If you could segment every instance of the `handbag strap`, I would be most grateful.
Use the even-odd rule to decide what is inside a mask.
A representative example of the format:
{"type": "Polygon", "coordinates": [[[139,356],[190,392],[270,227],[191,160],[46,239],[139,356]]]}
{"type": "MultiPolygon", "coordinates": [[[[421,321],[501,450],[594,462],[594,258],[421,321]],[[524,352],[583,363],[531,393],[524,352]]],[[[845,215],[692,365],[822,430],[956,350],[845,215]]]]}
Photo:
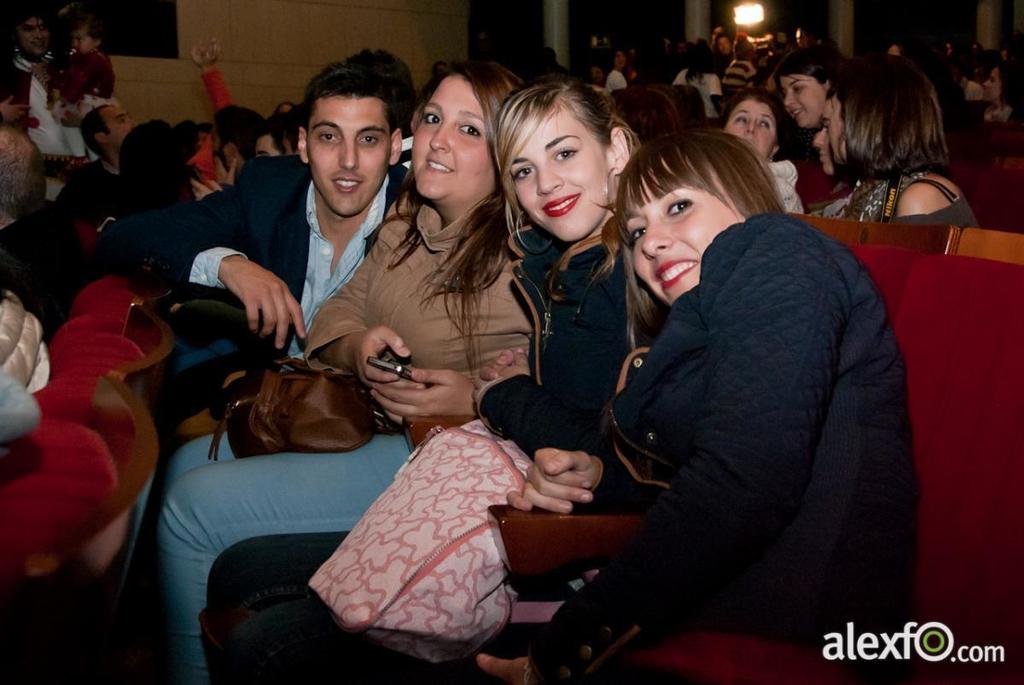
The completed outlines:
{"type": "Polygon", "coordinates": [[[219,422],[213,434],[213,437],[208,452],[208,461],[217,461],[218,457],[219,445],[226,429],[227,422],[227,418],[225,415],[219,422]]]}
{"type": "Polygon", "coordinates": [[[217,462],[220,443],[226,431],[229,419],[238,406],[240,401],[236,398],[232,398],[227,404],[223,416],[215,429],[208,453],[208,460],[217,462]]]}
{"type": "MultiPolygon", "coordinates": [[[[220,443],[227,429],[228,422],[232,414],[237,408],[240,400],[236,397],[232,397],[225,406],[224,413],[215,430],[208,452],[208,460],[217,462],[220,443]]],[[[257,392],[260,396],[264,394],[264,387],[267,382],[267,375],[264,370],[252,370],[234,379],[236,381],[240,381],[252,373],[259,373],[262,379],[260,386],[257,392]]],[[[275,363],[283,365],[291,360],[283,360],[275,363]]]]}

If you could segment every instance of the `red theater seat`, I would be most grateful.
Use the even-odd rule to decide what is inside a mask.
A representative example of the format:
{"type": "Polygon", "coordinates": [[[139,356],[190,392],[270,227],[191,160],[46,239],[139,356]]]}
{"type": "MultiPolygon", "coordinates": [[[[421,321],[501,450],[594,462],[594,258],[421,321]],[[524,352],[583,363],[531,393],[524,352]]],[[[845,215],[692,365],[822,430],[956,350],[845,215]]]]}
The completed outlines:
{"type": "Polygon", "coordinates": [[[120,276],[106,276],[91,283],[81,290],[75,298],[70,313],[70,318],[73,319],[84,314],[91,314],[108,318],[120,318],[123,325],[131,304],[137,297],[132,288],[132,282],[129,278],[120,276]]]}
{"type": "Polygon", "coordinates": [[[9,453],[0,459],[0,597],[1,606],[24,575],[26,558],[32,554],[70,545],[79,527],[91,518],[102,501],[115,490],[117,483],[115,468],[107,444],[95,431],[64,420],[44,418],[39,427],[30,435],[12,444],[9,453]]]}
{"type": "Polygon", "coordinates": [[[92,398],[97,381],[96,377],[68,375],[64,377],[54,378],[43,388],[34,394],[43,416],[70,421],[91,427],[93,421],[92,398]]]}
{"type": "Polygon", "coordinates": [[[925,255],[910,249],[869,245],[856,246],[853,250],[863,262],[869,265],[871,275],[885,303],[890,323],[902,304],[906,282],[914,264],[925,255]]]}
{"type": "Polygon", "coordinates": [[[68,376],[86,376],[97,378],[114,369],[119,365],[142,358],[144,354],[137,344],[118,334],[101,331],[86,331],[65,333],[62,327],[56,334],[50,347],[52,375],[56,378],[68,376]]]}
{"type": "Polygon", "coordinates": [[[993,166],[985,166],[978,171],[972,192],[964,190],[981,228],[1024,233],[1024,169],[1015,168],[1010,169],[993,166]]]}
{"type": "Polygon", "coordinates": [[[960,645],[1004,645],[1009,663],[996,665],[916,662],[919,677],[940,681],[1013,673],[1024,682],[1024,664],[1009,655],[1024,653],[1024,589],[1019,574],[1024,565],[1024,546],[1019,542],[1024,525],[1024,502],[1020,495],[1024,479],[1024,392],[1020,391],[1024,382],[1024,320],[1019,302],[1024,289],[1024,267],[964,257],[928,257],[915,264],[893,324],[907,363],[909,407],[914,440],[914,455],[920,486],[917,572],[915,582],[915,617],[919,622],[940,621],[949,626],[960,645]]]}

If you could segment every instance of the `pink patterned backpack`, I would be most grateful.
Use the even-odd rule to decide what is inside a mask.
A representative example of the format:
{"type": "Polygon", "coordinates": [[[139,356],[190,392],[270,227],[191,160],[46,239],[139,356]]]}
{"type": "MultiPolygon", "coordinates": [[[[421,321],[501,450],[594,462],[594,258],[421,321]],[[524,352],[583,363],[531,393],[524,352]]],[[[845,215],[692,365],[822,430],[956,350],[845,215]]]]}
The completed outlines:
{"type": "Polygon", "coordinates": [[[516,593],[505,583],[506,571],[499,552],[496,529],[488,517],[487,506],[505,503],[508,491],[522,490],[530,459],[512,442],[496,437],[478,420],[457,428],[446,430],[425,441],[410,457],[393,482],[372,505],[327,562],[322,565],[308,584],[333,611],[335,620],[345,632],[364,632],[370,641],[412,656],[436,662],[467,656],[499,633],[507,623],[516,593]]]}

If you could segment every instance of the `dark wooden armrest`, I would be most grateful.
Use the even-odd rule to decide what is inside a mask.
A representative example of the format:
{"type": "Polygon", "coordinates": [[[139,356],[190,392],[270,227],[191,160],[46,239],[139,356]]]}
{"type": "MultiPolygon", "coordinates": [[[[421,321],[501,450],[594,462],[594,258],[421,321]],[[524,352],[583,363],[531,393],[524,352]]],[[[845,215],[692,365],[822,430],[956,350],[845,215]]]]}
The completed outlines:
{"type": "Polygon", "coordinates": [[[145,302],[149,303],[165,298],[170,294],[172,289],[166,280],[150,271],[138,270],[129,277],[129,281],[128,288],[145,302]]]}
{"type": "Polygon", "coordinates": [[[432,429],[439,426],[445,429],[462,425],[475,419],[477,417],[469,415],[465,416],[453,415],[446,416],[442,415],[409,418],[405,419],[405,429],[407,438],[412,446],[418,446],[427,436],[432,429]]]}
{"type": "Polygon", "coordinates": [[[568,514],[560,514],[538,510],[524,512],[505,505],[489,506],[489,513],[498,523],[506,561],[513,576],[525,577],[546,575],[567,566],[584,562],[600,564],[618,555],[634,535],[645,513],[641,511],[607,510],[596,509],[568,514]]]}

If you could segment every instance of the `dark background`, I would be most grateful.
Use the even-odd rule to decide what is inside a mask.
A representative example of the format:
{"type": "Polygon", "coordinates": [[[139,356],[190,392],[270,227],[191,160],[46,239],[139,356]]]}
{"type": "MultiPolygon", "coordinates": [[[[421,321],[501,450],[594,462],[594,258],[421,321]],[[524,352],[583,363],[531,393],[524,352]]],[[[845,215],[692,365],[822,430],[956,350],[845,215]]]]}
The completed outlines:
{"type": "MultiPolygon", "coordinates": [[[[634,47],[647,58],[658,52],[663,37],[674,42],[685,38],[685,3],[651,0],[573,0],[570,4],[570,54],[573,73],[584,77],[591,63],[607,70],[614,49],[634,47]],[[590,42],[592,34],[609,38],[610,48],[591,49],[590,42]]],[[[976,2],[965,0],[941,3],[934,0],[857,0],[855,10],[855,54],[886,49],[891,43],[905,40],[911,36],[937,46],[951,40],[966,45],[973,41],[976,22],[976,2]]],[[[471,57],[493,57],[513,68],[529,64],[543,44],[543,0],[517,0],[514,11],[510,10],[509,3],[492,0],[470,0],[469,52],[471,57]],[[477,36],[486,32],[488,44],[481,47],[477,36]]],[[[828,3],[824,0],[760,0],[765,9],[766,21],[750,30],[753,35],[784,31],[793,42],[798,26],[818,37],[828,36],[828,3]]],[[[712,0],[711,27],[721,25],[734,32],[733,9],[741,0],[712,0]]],[[[1004,36],[1012,32],[1013,0],[1003,0],[1004,36]]]]}
{"type": "MultiPolygon", "coordinates": [[[[659,0],[572,0],[570,7],[570,54],[574,74],[585,75],[591,63],[607,69],[615,48],[636,48],[648,60],[659,51],[663,38],[675,42],[685,37],[685,3],[659,0]],[[609,47],[591,48],[591,36],[607,37],[609,47]]],[[[855,54],[884,49],[911,36],[937,46],[951,40],[966,45],[973,41],[976,16],[976,2],[968,0],[940,3],[935,0],[856,0],[855,54]]],[[[524,74],[532,69],[543,43],[543,0],[470,0],[468,46],[470,57],[491,57],[524,74]]],[[[174,0],[90,0],[84,4],[95,9],[108,23],[104,50],[110,54],[178,58],[174,0]]],[[[793,41],[798,26],[820,37],[828,36],[827,0],[762,0],[767,20],[750,31],[755,34],[784,31],[793,41]]],[[[711,26],[721,25],[733,32],[732,10],[741,0],[712,0],[711,26]]],[[[55,11],[67,0],[0,0],[4,12],[26,3],[55,11]]],[[[1003,0],[1004,35],[1009,36],[1012,30],[1013,0],[1003,0]]],[[[62,30],[54,30],[54,47],[59,49],[67,43],[62,30]]]]}

